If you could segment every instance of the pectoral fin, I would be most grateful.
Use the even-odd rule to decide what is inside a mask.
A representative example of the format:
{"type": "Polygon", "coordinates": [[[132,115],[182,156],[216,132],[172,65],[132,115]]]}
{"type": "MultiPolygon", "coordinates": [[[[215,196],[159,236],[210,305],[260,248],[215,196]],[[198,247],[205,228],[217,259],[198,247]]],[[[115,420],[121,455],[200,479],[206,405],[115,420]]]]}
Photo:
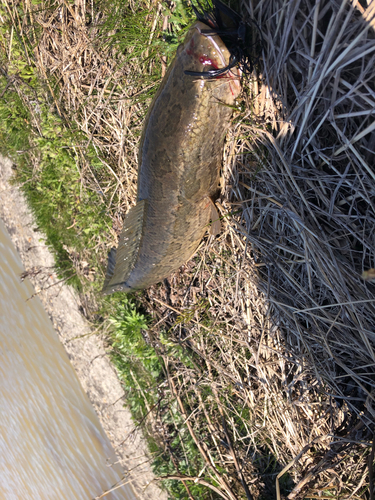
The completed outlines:
{"type": "Polygon", "coordinates": [[[117,250],[113,247],[108,256],[108,263],[105,281],[102,292],[105,294],[109,294],[116,290],[113,288],[126,282],[133,268],[138,255],[142,234],[144,220],[146,212],[147,200],[141,200],[136,206],[131,208],[125,219],[122,231],[119,238],[119,244],[117,250]]]}
{"type": "Polygon", "coordinates": [[[215,236],[221,232],[221,223],[219,214],[214,203],[210,197],[211,213],[211,222],[210,231],[209,231],[211,235],[215,236]]]}

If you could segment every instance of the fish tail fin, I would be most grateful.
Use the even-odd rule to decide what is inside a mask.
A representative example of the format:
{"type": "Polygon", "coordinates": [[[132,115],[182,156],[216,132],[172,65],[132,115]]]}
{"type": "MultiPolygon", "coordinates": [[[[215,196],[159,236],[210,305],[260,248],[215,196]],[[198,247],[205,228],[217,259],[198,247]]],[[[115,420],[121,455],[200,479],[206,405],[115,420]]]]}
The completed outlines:
{"type": "Polygon", "coordinates": [[[220,219],[220,217],[214,202],[213,202],[211,198],[210,197],[211,205],[211,222],[210,231],[209,231],[211,235],[215,236],[221,232],[222,226],[220,219]]]}
{"type": "Polygon", "coordinates": [[[129,292],[131,289],[125,285],[133,268],[138,255],[142,234],[146,209],[146,200],[141,200],[136,206],[131,208],[125,219],[122,231],[119,238],[119,244],[117,250],[112,248],[108,256],[108,262],[106,276],[103,288],[102,293],[106,295],[119,291],[129,292]]]}
{"type": "Polygon", "coordinates": [[[116,259],[116,252],[118,251],[113,246],[108,254],[108,261],[105,279],[103,287],[103,293],[106,288],[107,288],[110,281],[113,276],[115,267],[116,259]]]}

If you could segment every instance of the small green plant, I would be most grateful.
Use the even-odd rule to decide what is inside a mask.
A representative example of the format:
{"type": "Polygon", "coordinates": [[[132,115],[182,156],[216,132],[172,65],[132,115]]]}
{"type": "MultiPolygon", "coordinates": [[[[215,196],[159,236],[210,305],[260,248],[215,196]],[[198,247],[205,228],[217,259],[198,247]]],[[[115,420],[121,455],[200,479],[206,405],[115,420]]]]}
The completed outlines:
{"type": "MultiPolygon", "coordinates": [[[[136,338],[138,339],[142,329],[148,329],[148,320],[144,315],[137,311],[135,304],[126,297],[124,297],[118,306],[116,315],[110,321],[115,325],[118,332],[121,331],[120,335],[115,334],[122,339],[131,337],[132,339],[136,338]]],[[[120,345],[122,348],[122,341],[120,345]]]]}
{"type": "MultiPolygon", "coordinates": [[[[148,435],[149,447],[156,453],[156,457],[152,465],[156,476],[176,475],[176,472],[190,476],[196,476],[203,468],[204,464],[194,442],[185,425],[183,416],[179,412],[176,400],[172,401],[158,389],[164,386],[165,378],[161,358],[153,347],[145,341],[150,320],[146,315],[139,311],[135,302],[127,297],[122,297],[116,306],[116,310],[110,319],[113,326],[111,337],[112,357],[125,388],[128,403],[136,422],[144,422],[149,413],[157,408],[163,415],[164,426],[168,427],[171,431],[166,447],[163,452],[160,444],[156,443],[152,436],[148,435]],[[176,459],[180,470],[176,471],[176,459]],[[171,455],[175,457],[174,462],[171,455]]],[[[165,332],[159,339],[166,356],[184,364],[188,367],[192,367],[189,355],[180,345],[168,339],[165,332]]],[[[163,482],[174,499],[189,499],[187,492],[181,481],[168,480],[163,482]]],[[[202,485],[191,483],[188,488],[195,498],[207,499],[211,496],[202,485]]]]}
{"type": "Polygon", "coordinates": [[[136,361],[141,362],[148,375],[156,379],[160,374],[162,370],[160,360],[153,347],[146,343],[142,334],[142,330],[147,330],[148,326],[148,320],[143,314],[138,311],[134,302],[126,297],[118,304],[116,314],[109,319],[114,327],[112,335],[112,347],[116,353],[129,358],[135,357],[136,361]]]}

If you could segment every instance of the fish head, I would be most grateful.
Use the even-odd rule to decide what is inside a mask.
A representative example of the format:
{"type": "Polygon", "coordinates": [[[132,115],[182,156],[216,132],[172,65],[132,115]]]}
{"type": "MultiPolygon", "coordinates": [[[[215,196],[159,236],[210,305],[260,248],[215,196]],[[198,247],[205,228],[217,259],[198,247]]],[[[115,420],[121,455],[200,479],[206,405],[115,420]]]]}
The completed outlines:
{"type": "Polygon", "coordinates": [[[184,43],[180,45],[177,52],[177,56],[183,65],[185,72],[187,78],[204,79],[209,82],[213,86],[224,86],[228,87],[228,92],[225,100],[226,104],[232,105],[241,92],[241,70],[238,66],[234,66],[225,71],[231,62],[231,54],[221,38],[207,25],[197,20],[190,29],[186,36],[184,43]],[[212,75],[207,79],[206,73],[212,75]]]}

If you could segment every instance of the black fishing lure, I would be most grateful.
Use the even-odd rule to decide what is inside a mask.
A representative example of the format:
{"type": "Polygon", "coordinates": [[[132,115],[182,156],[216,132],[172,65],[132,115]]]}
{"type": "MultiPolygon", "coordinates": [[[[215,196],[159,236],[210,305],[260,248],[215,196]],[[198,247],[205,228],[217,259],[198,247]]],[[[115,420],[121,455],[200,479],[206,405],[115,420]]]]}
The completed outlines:
{"type": "Polygon", "coordinates": [[[241,67],[242,73],[248,75],[252,73],[255,65],[259,60],[263,49],[264,43],[261,31],[255,20],[251,19],[247,22],[236,12],[219,0],[212,0],[213,10],[208,3],[204,6],[197,0],[195,5],[191,5],[198,20],[211,27],[213,29],[202,30],[202,34],[213,35],[219,35],[227,47],[231,55],[229,63],[226,67],[219,69],[212,69],[205,72],[184,71],[186,75],[202,77],[206,79],[213,79],[224,75],[238,64],[241,67]],[[256,30],[255,42],[250,42],[253,37],[253,26],[256,30]],[[254,53],[258,54],[255,58],[254,53]]]}

